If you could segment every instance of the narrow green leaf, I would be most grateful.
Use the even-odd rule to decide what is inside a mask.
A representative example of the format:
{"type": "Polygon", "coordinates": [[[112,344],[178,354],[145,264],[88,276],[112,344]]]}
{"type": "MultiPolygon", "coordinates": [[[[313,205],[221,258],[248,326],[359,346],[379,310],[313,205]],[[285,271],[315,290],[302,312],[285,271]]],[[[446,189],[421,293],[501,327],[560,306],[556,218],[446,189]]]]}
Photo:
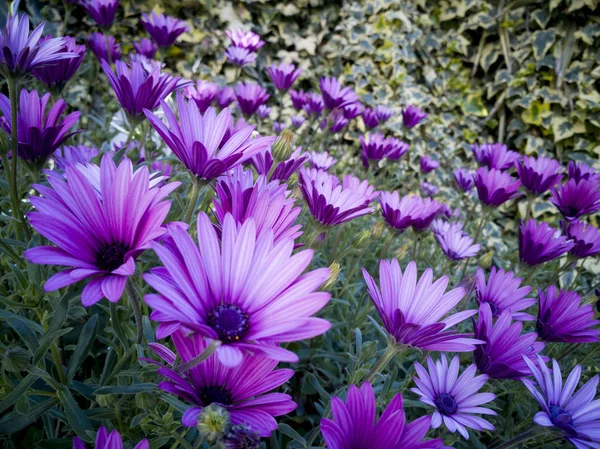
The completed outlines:
{"type": "Polygon", "coordinates": [[[93,428],[84,412],[81,409],[73,397],[69,389],[68,388],[64,388],[57,392],[64,409],[68,422],[78,436],[87,440],[87,431],[92,431],[93,428]]]}
{"type": "Polygon", "coordinates": [[[31,353],[34,354],[39,347],[39,343],[37,337],[33,331],[24,320],[19,317],[9,317],[8,322],[19,335],[26,345],[31,353]]]}
{"type": "Polygon", "coordinates": [[[51,332],[59,329],[62,327],[68,313],[69,303],[69,299],[66,293],[59,301],[54,311],[49,327],[48,331],[51,332]]]}
{"type": "Polygon", "coordinates": [[[281,422],[278,426],[278,431],[287,436],[293,440],[299,442],[304,446],[306,445],[306,441],[301,435],[288,425],[281,422]]]}
{"type": "Polygon", "coordinates": [[[66,328],[64,329],[59,329],[49,333],[45,334],[40,343],[38,348],[33,356],[33,364],[37,364],[38,361],[42,359],[52,344],[60,337],[70,332],[73,328],[66,328]]]}
{"type": "Polygon", "coordinates": [[[0,403],[0,413],[4,412],[7,409],[15,403],[27,390],[35,381],[39,377],[33,374],[28,374],[24,379],[20,381],[16,388],[9,393],[0,403]]]}
{"type": "Polygon", "coordinates": [[[56,404],[54,397],[38,404],[31,408],[28,415],[23,415],[13,412],[5,416],[0,422],[0,434],[9,434],[17,432],[32,424],[43,414],[56,404]]]}
{"type": "Polygon", "coordinates": [[[96,390],[95,394],[103,395],[110,394],[134,394],[156,390],[156,385],[148,383],[142,383],[126,386],[109,386],[101,388],[96,390]]]}
{"type": "Polygon", "coordinates": [[[76,347],[70,359],[67,372],[67,377],[69,381],[72,380],[78,368],[86,357],[93,342],[96,334],[98,319],[98,315],[96,314],[91,317],[83,327],[76,347]]]}

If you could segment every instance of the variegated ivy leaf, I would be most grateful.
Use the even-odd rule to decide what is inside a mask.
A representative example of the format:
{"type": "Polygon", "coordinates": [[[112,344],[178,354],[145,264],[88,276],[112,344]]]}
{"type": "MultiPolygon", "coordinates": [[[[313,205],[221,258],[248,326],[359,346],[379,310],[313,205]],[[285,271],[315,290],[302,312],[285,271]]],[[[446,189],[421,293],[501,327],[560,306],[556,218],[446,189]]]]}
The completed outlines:
{"type": "Polygon", "coordinates": [[[466,115],[474,115],[480,117],[485,117],[488,115],[488,111],[483,102],[482,95],[479,91],[478,93],[472,93],[468,95],[464,103],[461,104],[462,111],[466,115]]]}
{"type": "Polygon", "coordinates": [[[556,117],[552,117],[552,128],[554,136],[554,142],[558,142],[566,139],[574,135],[575,131],[574,126],[567,118],[558,116],[554,116],[556,117]]]}
{"type": "Polygon", "coordinates": [[[537,23],[540,27],[540,28],[545,29],[549,22],[550,22],[551,16],[550,12],[547,8],[543,8],[541,9],[535,10],[531,15],[531,16],[537,23]]]}
{"type": "Polygon", "coordinates": [[[537,101],[533,101],[527,110],[523,111],[521,116],[524,122],[529,124],[536,125],[542,125],[543,119],[551,115],[550,104],[548,103],[541,103],[537,101]]]}
{"type": "Polygon", "coordinates": [[[481,61],[481,66],[486,73],[492,65],[497,61],[499,56],[500,56],[501,52],[500,46],[498,42],[492,42],[494,43],[489,43],[485,45],[482,52],[481,61]]]}
{"type": "Polygon", "coordinates": [[[535,60],[539,60],[545,56],[545,55],[552,46],[556,39],[556,35],[555,30],[548,30],[536,31],[533,36],[533,40],[532,42],[535,60]]]}

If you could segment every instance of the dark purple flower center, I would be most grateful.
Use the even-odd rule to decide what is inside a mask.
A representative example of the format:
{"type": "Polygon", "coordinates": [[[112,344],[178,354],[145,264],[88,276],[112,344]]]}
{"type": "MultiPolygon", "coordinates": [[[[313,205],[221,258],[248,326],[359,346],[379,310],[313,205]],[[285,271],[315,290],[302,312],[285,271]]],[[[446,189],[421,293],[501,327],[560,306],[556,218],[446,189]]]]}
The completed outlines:
{"type": "Polygon", "coordinates": [[[458,410],[458,405],[456,401],[452,395],[444,392],[437,395],[434,401],[436,407],[441,414],[448,416],[454,414],[458,410]]]}
{"type": "Polygon", "coordinates": [[[208,387],[204,387],[200,392],[199,396],[205,407],[213,403],[217,403],[223,405],[230,405],[232,401],[231,395],[229,391],[222,386],[212,386],[208,387]]]}
{"type": "Polygon", "coordinates": [[[127,246],[121,243],[115,243],[111,244],[106,244],[98,251],[96,263],[97,267],[105,271],[111,272],[123,265],[125,254],[130,250],[127,246]]]}
{"type": "Polygon", "coordinates": [[[559,406],[560,405],[550,404],[549,408],[552,421],[557,427],[568,428],[573,427],[573,421],[571,415],[566,411],[559,406]]]}
{"type": "Polygon", "coordinates": [[[493,302],[487,302],[491,310],[492,314],[493,317],[496,318],[499,316],[500,312],[500,311],[497,305],[493,302]]]}
{"type": "Polygon", "coordinates": [[[225,343],[229,343],[242,340],[249,328],[249,323],[248,315],[238,307],[234,305],[225,304],[218,306],[208,314],[208,323],[217,333],[220,340],[225,343]]]}

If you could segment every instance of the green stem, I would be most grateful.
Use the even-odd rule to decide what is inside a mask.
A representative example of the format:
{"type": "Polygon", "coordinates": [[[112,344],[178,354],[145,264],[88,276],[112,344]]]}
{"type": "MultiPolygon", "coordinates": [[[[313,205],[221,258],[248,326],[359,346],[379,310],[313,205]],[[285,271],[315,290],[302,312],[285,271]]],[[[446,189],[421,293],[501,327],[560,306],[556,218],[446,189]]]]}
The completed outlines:
{"type": "Polygon", "coordinates": [[[494,449],[507,449],[513,447],[522,442],[526,441],[542,434],[546,433],[546,431],[543,427],[535,426],[528,430],[516,436],[510,440],[500,445],[495,447],[494,449]]]}
{"type": "Polygon", "coordinates": [[[67,384],[67,380],[63,367],[59,352],[57,346],[56,348],[56,344],[52,344],[51,347],[51,351],[54,363],[55,363],[56,369],[58,373],[61,384],[65,385],[67,384]]]}
{"type": "Polygon", "coordinates": [[[525,215],[524,222],[526,222],[529,220],[530,216],[533,216],[533,203],[535,198],[531,193],[527,192],[527,202],[525,215]]]}
{"type": "Polygon", "coordinates": [[[393,231],[392,230],[388,230],[388,236],[380,253],[380,259],[385,259],[394,235],[393,231]]]}
{"type": "Polygon", "coordinates": [[[374,364],[368,373],[361,382],[361,386],[368,382],[372,382],[376,375],[380,373],[390,362],[397,354],[403,350],[403,347],[395,343],[389,343],[386,349],[379,360],[374,364]]]}
{"type": "Polygon", "coordinates": [[[333,246],[329,262],[328,266],[329,265],[330,265],[335,261],[335,257],[337,248],[338,247],[342,232],[342,225],[338,225],[338,231],[337,231],[335,240],[333,246]]]}
{"type": "Polygon", "coordinates": [[[20,258],[10,247],[1,240],[0,241],[0,247],[15,264],[21,266],[22,268],[25,264],[23,263],[23,259],[20,258]]]}
{"type": "Polygon", "coordinates": [[[200,184],[197,178],[195,176],[192,180],[191,190],[189,194],[189,201],[185,216],[184,221],[191,224],[191,221],[196,205],[200,191],[200,184]]]}
{"type": "Polygon", "coordinates": [[[412,256],[412,260],[416,262],[417,262],[418,258],[419,245],[420,239],[420,234],[416,233],[415,233],[413,245],[412,256]]]}
{"type": "Polygon", "coordinates": [[[117,337],[125,349],[126,345],[127,340],[124,333],[122,328],[121,323],[118,317],[118,303],[109,302],[110,317],[113,329],[117,337]]]}
{"type": "Polygon", "coordinates": [[[480,221],[473,240],[475,242],[477,242],[481,232],[487,223],[490,213],[486,208],[484,208],[480,221]]]}
{"type": "Polygon", "coordinates": [[[143,333],[142,316],[140,306],[140,302],[132,282],[131,277],[129,277],[126,282],[126,291],[132,305],[133,310],[135,318],[137,334],[136,343],[141,344],[143,337],[143,333]]]}
{"type": "Polygon", "coordinates": [[[212,340],[208,347],[200,354],[189,361],[183,364],[176,366],[175,370],[178,374],[189,370],[195,367],[210,357],[221,345],[221,341],[217,340],[212,340]]]}

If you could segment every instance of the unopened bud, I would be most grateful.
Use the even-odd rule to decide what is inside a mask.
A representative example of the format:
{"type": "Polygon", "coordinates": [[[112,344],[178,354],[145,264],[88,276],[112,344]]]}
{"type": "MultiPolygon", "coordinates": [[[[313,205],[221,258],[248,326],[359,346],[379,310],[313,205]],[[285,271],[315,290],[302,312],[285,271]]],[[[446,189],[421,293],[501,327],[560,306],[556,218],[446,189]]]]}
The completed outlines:
{"type": "Polygon", "coordinates": [[[276,140],[272,147],[271,151],[275,161],[279,162],[283,161],[288,160],[292,153],[294,149],[294,145],[295,136],[293,132],[289,130],[283,130],[280,137],[276,140]]]}
{"type": "Polygon", "coordinates": [[[203,408],[198,418],[197,428],[201,436],[207,441],[211,443],[214,443],[219,440],[228,432],[230,425],[230,416],[228,411],[224,408],[215,404],[212,404],[203,408]]]}
{"type": "Polygon", "coordinates": [[[364,248],[369,242],[372,237],[372,231],[370,230],[363,230],[353,242],[353,246],[357,248],[364,248]]]}
{"type": "Polygon", "coordinates": [[[233,427],[224,440],[222,444],[224,449],[258,449],[260,446],[260,438],[251,428],[243,424],[241,424],[233,427]]]}
{"type": "Polygon", "coordinates": [[[489,268],[492,264],[494,252],[490,251],[480,256],[479,261],[479,265],[480,267],[485,269],[489,268]]]}
{"type": "Polygon", "coordinates": [[[7,350],[2,360],[2,369],[6,371],[16,373],[20,372],[25,369],[29,361],[30,357],[29,353],[24,348],[18,347],[14,347],[7,350]]]}
{"type": "Polygon", "coordinates": [[[341,271],[340,263],[334,262],[328,267],[330,271],[329,275],[323,284],[321,290],[326,291],[330,291],[336,283],[338,278],[341,271]]]}
{"type": "Polygon", "coordinates": [[[372,236],[377,239],[379,239],[382,235],[386,227],[384,223],[380,221],[379,221],[373,226],[372,231],[372,236]]]}

